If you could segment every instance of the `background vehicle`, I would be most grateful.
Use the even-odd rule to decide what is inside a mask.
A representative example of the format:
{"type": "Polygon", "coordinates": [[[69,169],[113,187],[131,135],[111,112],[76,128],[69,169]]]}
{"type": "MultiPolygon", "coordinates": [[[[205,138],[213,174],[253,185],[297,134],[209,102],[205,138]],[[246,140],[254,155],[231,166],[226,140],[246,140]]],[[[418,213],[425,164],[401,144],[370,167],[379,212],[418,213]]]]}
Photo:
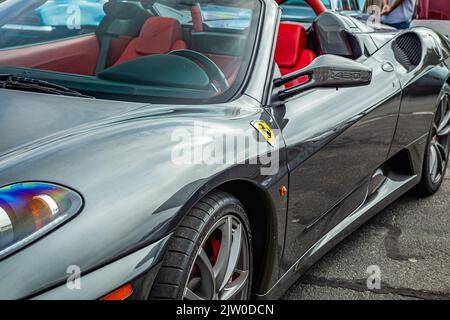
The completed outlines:
{"type": "Polygon", "coordinates": [[[280,22],[281,11],[273,0],[201,0],[222,12],[225,21],[231,12],[245,18],[251,11],[249,27],[208,25],[197,0],[160,0],[146,5],[131,1],[107,2],[104,7],[105,16],[93,33],[43,42],[38,37],[33,43],[0,50],[0,297],[4,299],[220,299],[277,298],[314,263],[341,240],[410,189],[424,197],[437,193],[446,172],[450,146],[450,42],[444,37],[426,27],[409,30],[375,30],[359,20],[327,10],[319,0],[307,0],[318,16],[308,28],[297,22],[280,22]],[[191,19],[160,16],[154,8],[156,2],[179,12],[191,12],[191,19]],[[81,272],[81,290],[72,290],[69,279],[81,272]]]}
{"type": "Polygon", "coordinates": [[[418,0],[417,5],[417,11],[415,20],[413,22],[413,26],[422,26],[429,27],[449,37],[450,35],[450,7],[448,1],[442,0],[418,0]]]}
{"type": "MultiPolygon", "coordinates": [[[[316,16],[314,11],[305,0],[287,0],[281,7],[283,12],[282,19],[286,21],[308,22],[312,22],[316,16]]],[[[343,14],[357,18],[364,19],[368,16],[362,12],[362,8],[363,8],[357,0],[325,0],[321,2],[326,6],[326,8],[343,14]]]]}

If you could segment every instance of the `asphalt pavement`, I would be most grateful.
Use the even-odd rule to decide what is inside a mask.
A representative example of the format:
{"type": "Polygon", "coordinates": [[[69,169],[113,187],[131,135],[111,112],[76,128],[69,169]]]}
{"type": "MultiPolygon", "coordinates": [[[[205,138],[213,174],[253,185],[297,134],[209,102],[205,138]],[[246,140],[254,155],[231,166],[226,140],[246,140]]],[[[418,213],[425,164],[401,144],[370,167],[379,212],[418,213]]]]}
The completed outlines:
{"type": "Polygon", "coordinates": [[[304,275],[286,294],[282,299],[323,300],[349,300],[360,299],[364,300],[385,299],[393,300],[416,299],[450,299],[450,169],[440,191],[434,196],[427,198],[416,198],[410,195],[406,195],[387,208],[331,251],[304,275]],[[368,282],[372,289],[368,289],[368,282]]]}

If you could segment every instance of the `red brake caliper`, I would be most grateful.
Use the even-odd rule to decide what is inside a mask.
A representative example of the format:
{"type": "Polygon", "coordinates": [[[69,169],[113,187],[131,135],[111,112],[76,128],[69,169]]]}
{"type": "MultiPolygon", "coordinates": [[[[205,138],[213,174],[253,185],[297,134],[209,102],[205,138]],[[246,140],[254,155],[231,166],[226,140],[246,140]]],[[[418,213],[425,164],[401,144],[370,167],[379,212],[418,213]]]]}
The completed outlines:
{"type": "Polygon", "coordinates": [[[212,236],[208,239],[208,242],[211,247],[212,251],[212,255],[210,258],[211,264],[214,266],[217,260],[219,254],[221,243],[218,239],[212,236]]]}

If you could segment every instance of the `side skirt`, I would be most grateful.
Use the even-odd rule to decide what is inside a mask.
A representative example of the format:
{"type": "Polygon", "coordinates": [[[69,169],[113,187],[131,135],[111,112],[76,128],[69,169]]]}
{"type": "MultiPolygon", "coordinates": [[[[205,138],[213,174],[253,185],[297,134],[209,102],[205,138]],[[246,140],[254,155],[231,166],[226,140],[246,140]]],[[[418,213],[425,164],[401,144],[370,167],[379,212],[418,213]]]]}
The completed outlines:
{"type": "Polygon", "coordinates": [[[364,204],[348,216],[311,247],[278,281],[266,294],[255,295],[255,299],[277,299],[282,296],[289,287],[316,262],[331,249],[374,216],[400,197],[420,182],[420,175],[403,175],[391,172],[387,177],[384,183],[380,186],[376,192],[369,196],[364,204]]]}

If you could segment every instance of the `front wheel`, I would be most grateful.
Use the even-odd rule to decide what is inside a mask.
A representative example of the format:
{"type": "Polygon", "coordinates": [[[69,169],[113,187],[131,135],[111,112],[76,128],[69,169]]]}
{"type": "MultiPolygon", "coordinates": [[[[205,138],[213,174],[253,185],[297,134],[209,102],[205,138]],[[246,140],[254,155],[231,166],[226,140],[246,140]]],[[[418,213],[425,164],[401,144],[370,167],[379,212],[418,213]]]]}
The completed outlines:
{"type": "Polygon", "coordinates": [[[169,247],[161,268],[156,278],[150,295],[152,299],[220,300],[245,300],[251,297],[252,256],[251,233],[249,220],[241,203],[234,197],[224,192],[217,191],[208,195],[203,199],[192,209],[179,226],[170,240],[169,247]]]}
{"type": "Polygon", "coordinates": [[[432,195],[438,191],[444,179],[448,163],[450,150],[450,86],[445,84],[440,96],[434,121],[430,132],[423,167],[422,180],[416,188],[417,193],[422,196],[427,196],[432,195]]]}

